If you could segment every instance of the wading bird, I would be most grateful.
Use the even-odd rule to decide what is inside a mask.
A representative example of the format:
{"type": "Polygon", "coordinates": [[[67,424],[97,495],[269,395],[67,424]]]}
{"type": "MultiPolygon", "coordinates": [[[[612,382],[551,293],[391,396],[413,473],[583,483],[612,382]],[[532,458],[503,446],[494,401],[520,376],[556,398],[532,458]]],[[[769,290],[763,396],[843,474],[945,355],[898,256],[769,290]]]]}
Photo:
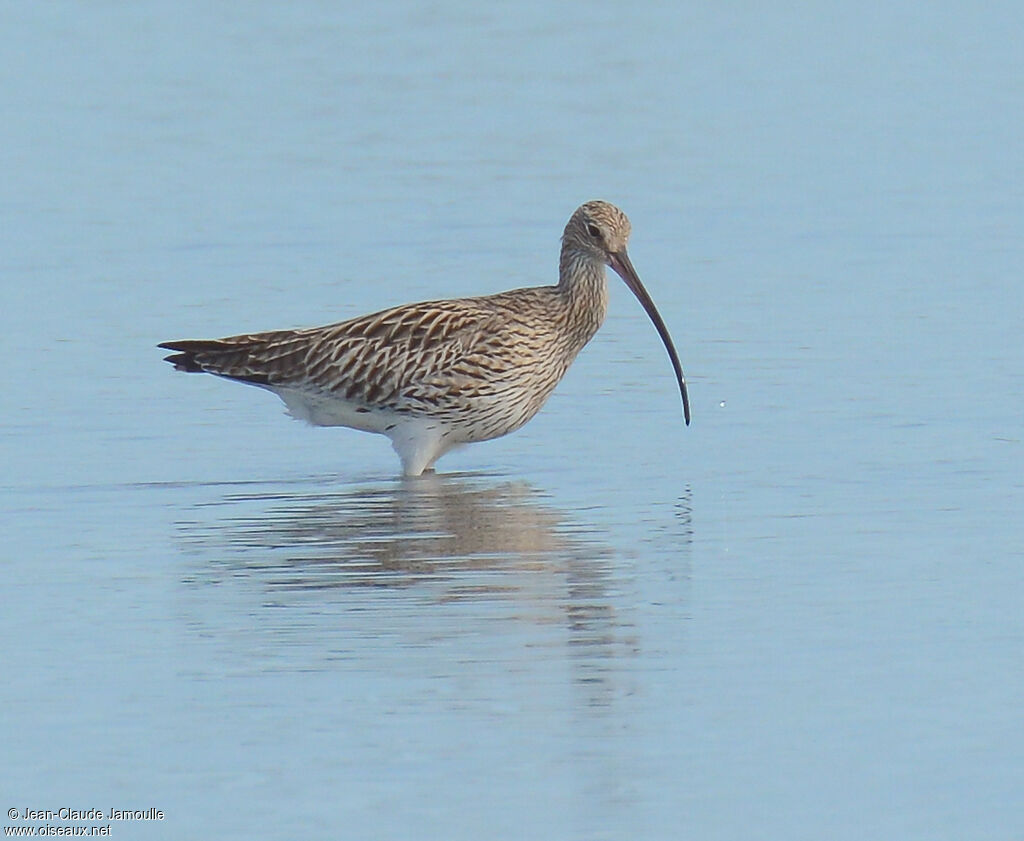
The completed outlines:
{"type": "Polygon", "coordinates": [[[630,261],[626,248],[631,226],[624,212],[604,201],[590,201],[578,208],[567,222],[562,239],[558,285],[518,289],[488,296],[408,304],[324,327],[245,334],[220,339],[170,341],[158,346],[177,352],[165,358],[179,371],[203,372],[264,388],[280,396],[292,416],[319,426],[342,426],[387,435],[401,460],[404,474],[413,477],[431,469],[438,458],[458,445],[497,438],[520,428],[539,411],[579,352],[595,334],[605,318],[608,298],[605,266],[610,266],[634,293],[655,326],[669,354],[681,393],[685,422],[691,419],[683,371],[668,330],[630,261]]]}

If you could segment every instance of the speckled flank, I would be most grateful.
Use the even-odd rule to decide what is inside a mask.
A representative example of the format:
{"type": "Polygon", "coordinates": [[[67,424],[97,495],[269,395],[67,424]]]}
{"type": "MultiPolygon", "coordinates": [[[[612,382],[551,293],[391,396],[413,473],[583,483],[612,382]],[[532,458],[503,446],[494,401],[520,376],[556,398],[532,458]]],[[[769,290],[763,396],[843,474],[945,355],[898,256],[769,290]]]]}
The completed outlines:
{"type": "Polygon", "coordinates": [[[166,358],[180,371],[208,373],[264,387],[279,395],[294,416],[320,426],[344,426],[388,435],[401,458],[406,475],[418,475],[456,445],[497,438],[519,428],[539,411],[575,357],[601,326],[607,310],[606,264],[614,266],[648,309],[669,349],[686,404],[685,386],[671,342],[629,263],[625,248],[631,228],[625,214],[610,204],[594,200],[578,208],[567,224],[562,241],[559,285],[519,289],[489,296],[408,304],[325,327],[239,335],[216,340],[170,341],[159,346],[178,352],[166,358]]]}

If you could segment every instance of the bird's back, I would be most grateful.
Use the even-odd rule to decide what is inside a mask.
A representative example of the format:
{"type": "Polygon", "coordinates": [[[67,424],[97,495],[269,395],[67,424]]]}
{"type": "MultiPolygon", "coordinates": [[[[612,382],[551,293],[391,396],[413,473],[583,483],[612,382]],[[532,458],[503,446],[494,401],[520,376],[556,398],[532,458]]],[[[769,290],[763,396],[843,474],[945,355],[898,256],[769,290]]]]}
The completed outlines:
{"type": "Polygon", "coordinates": [[[566,338],[557,287],[537,287],[480,297],[408,304],[324,327],[245,334],[214,340],[168,342],[160,346],[179,352],[166,358],[180,370],[209,373],[267,388],[280,394],[294,414],[321,425],[343,425],[366,429],[371,418],[350,416],[384,412],[426,417],[459,428],[459,439],[484,440],[522,426],[541,407],[578,351],[566,338]],[[345,412],[324,412],[332,404],[344,404],[345,412]]]}

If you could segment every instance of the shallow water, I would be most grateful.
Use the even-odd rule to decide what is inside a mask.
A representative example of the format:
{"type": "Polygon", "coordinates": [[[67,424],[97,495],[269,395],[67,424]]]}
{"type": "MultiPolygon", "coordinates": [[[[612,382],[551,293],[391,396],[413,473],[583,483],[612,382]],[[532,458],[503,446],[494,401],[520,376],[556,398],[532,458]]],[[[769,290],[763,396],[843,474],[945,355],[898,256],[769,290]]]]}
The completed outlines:
{"type": "Polygon", "coordinates": [[[249,5],[244,15],[189,4],[21,5],[0,12],[9,80],[0,90],[5,125],[0,210],[0,297],[6,355],[1,436],[7,677],[2,698],[5,808],[160,808],[164,820],[113,824],[111,837],[574,838],[1010,838],[1021,832],[1024,550],[1024,348],[1021,341],[1021,12],[1011,5],[963,11],[849,4],[816,11],[527,4],[516,9],[383,3],[355,14],[327,4],[249,5]],[[694,424],[684,429],[668,360],[643,312],[615,279],[609,320],[537,418],[513,436],[446,455],[438,476],[406,481],[385,439],[292,423],[269,395],[209,378],[179,376],[160,361],[159,340],[330,322],[404,301],[482,293],[554,280],[560,230],[576,204],[597,196],[619,203],[633,219],[632,258],[672,332],[690,382],[694,424]]]}

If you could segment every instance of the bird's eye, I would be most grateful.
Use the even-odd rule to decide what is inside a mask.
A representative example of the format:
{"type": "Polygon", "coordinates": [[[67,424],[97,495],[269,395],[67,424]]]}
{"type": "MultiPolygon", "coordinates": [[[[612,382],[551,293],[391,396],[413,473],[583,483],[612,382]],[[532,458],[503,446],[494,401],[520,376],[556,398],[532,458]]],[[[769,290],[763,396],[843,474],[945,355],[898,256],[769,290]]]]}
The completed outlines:
{"type": "Polygon", "coordinates": [[[596,239],[601,239],[601,233],[598,227],[592,223],[588,223],[586,227],[589,235],[596,239]]]}

